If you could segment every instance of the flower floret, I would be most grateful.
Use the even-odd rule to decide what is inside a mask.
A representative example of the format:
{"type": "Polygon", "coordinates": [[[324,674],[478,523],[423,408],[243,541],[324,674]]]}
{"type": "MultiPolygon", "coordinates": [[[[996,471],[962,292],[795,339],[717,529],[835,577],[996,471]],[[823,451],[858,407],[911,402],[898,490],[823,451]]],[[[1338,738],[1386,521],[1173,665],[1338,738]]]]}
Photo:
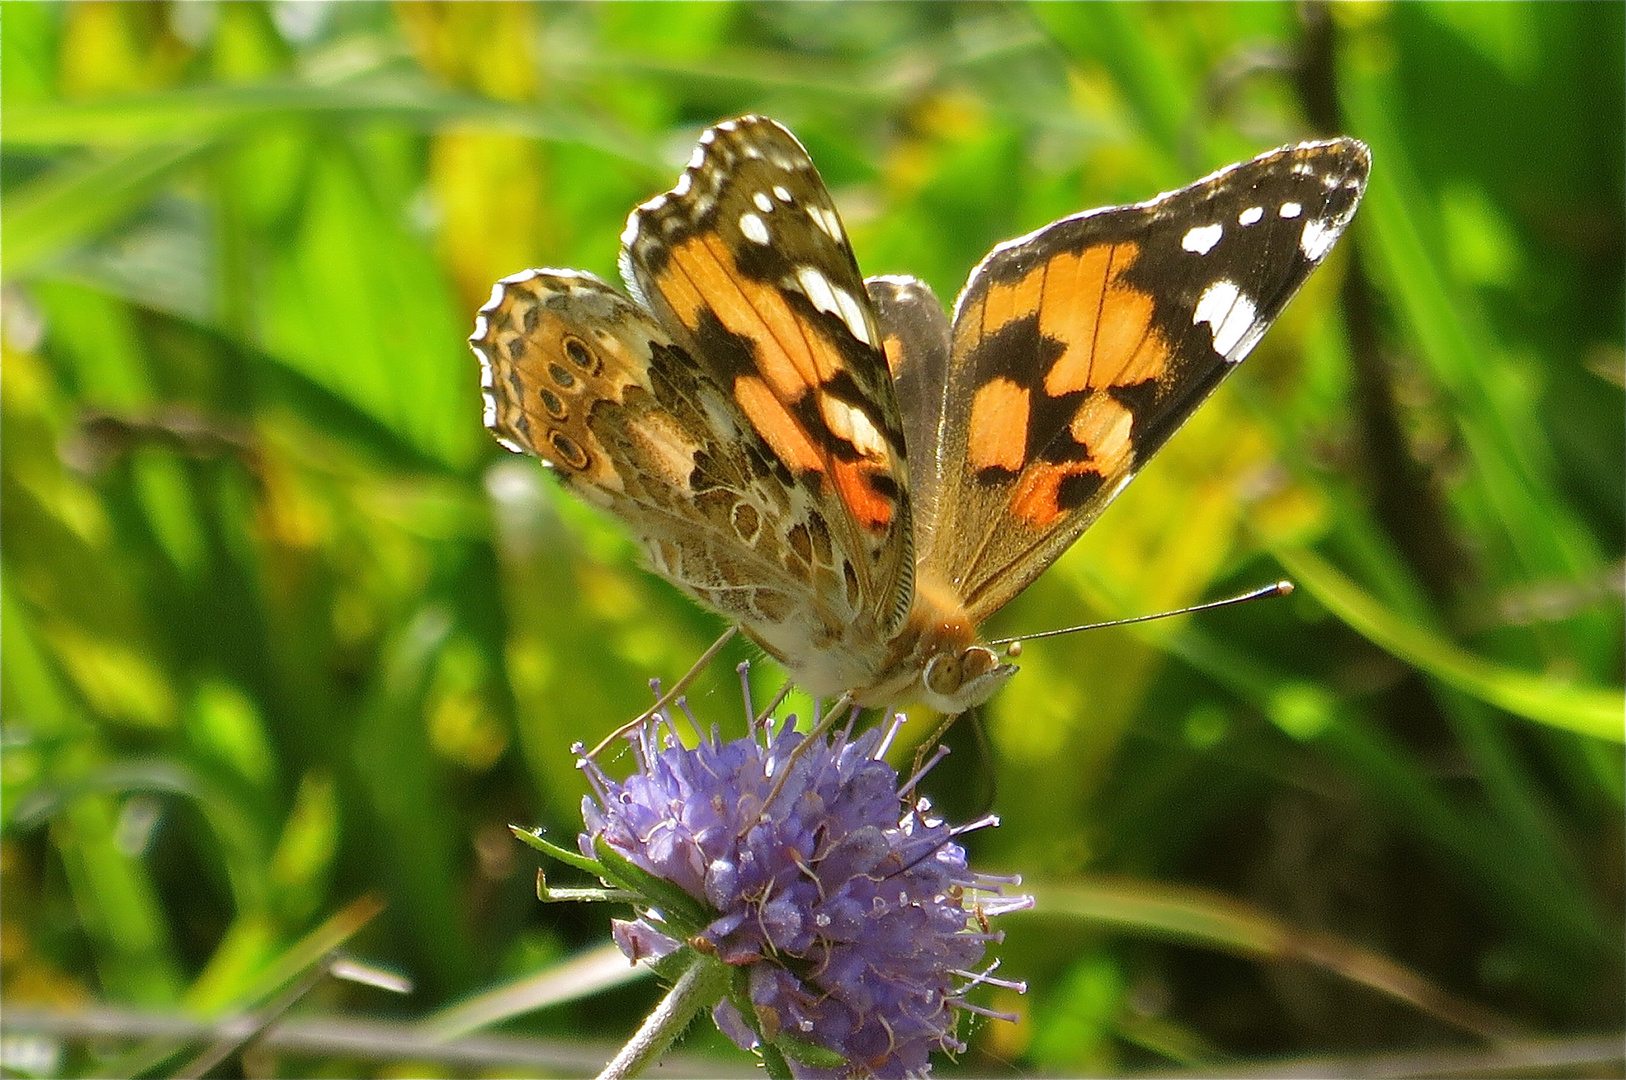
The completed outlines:
{"type": "MultiPolygon", "coordinates": [[[[700,902],[712,917],[689,943],[729,964],[748,967],[749,1018],[727,999],[713,1011],[720,1028],[742,1047],[784,1039],[837,1052],[847,1065],[839,1071],[805,1064],[788,1054],[793,1070],[802,1075],[919,1075],[929,1071],[932,1050],[961,1051],[953,1023],[963,1004],[964,976],[981,962],[991,934],[971,929],[993,909],[986,903],[968,907],[969,898],[998,894],[1003,882],[970,872],[955,831],[900,791],[898,775],[878,754],[891,732],[839,733],[807,742],[791,723],[724,743],[714,732],[689,750],[675,738],[670,714],[662,711],[656,723],[630,735],[638,768],[625,782],[615,783],[592,759],[581,760],[594,794],[584,800],[581,850],[591,857],[598,842],[700,902]]],[[[615,940],[633,959],[663,955],[679,944],[643,919],[617,925],[615,940]]]]}

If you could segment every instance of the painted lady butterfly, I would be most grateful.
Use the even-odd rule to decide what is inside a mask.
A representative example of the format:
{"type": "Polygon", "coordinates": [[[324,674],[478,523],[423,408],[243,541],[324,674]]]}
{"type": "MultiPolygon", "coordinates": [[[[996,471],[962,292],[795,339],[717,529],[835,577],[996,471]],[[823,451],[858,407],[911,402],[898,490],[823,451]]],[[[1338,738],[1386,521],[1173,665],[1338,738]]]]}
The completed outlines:
{"type": "Polygon", "coordinates": [[[622,238],[621,270],[632,300],[586,272],[531,269],[498,282],[469,339],[482,364],[486,424],[505,447],[547,459],[571,488],[623,518],[643,544],[652,568],[699,602],[732,620],[814,695],[849,693],[865,707],[917,699],[951,715],[985,701],[1016,669],[978,639],[977,627],[1054,562],[1254,345],[1342,234],[1362,195],[1370,166],[1367,147],[1349,138],[1279,148],[1144,203],[1080,213],[998,246],[973,270],[950,319],[926,284],[906,276],[862,279],[834,204],[803,146],[778,122],[750,115],[708,129],[676,187],[634,209],[622,238]]]}

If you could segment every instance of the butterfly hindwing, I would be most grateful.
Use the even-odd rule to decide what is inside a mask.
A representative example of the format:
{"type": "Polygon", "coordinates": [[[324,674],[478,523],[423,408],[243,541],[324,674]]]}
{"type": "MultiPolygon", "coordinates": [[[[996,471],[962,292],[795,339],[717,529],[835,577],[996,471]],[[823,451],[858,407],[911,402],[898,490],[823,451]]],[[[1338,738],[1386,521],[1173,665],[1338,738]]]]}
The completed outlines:
{"type": "Polygon", "coordinates": [[[911,493],[917,555],[924,549],[923,540],[935,519],[937,498],[942,486],[944,461],[939,445],[948,400],[942,391],[948,379],[951,344],[951,327],[940,300],[926,283],[910,276],[881,276],[868,279],[865,283],[882,329],[883,351],[892,374],[910,458],[911,493]]]}
{"type": "Polygon", "coordinates": [[[649,315],[595,276],[573,271],[533,270],[499,281],[470,341],[482,362],[487,425],[506,447],[546,458],[570,488],[626,520],[642,543],[651,567],[700,602],[739,622],[771,647],[791,648],[784,642],[835,641],[861,616],[838,559],[807,498],[731,399],[649,315]]]}

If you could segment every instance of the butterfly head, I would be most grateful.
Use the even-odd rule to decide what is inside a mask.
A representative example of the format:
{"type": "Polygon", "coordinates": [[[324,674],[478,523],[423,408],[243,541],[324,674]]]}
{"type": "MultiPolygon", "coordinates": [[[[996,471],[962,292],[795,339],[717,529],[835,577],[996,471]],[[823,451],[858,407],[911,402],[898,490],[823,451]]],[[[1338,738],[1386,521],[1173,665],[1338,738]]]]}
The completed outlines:
{"type": "Polygon", "coordinates": [[[957,715],[985,702],[1018,670],[1016,665],[1003,662],[998,653],[985,645],[975,644],[957,649],[947,649],[931,656],[924,666],[921,677],[922,699],[925,704],[946,715],[957,715]]]}
{"type": "Polygon", "coordinates": [[[1018,669],[978,637],[975,625],[953,594],[928,578],[918,581],[909,620],[897,640],[908,645],[897,653],[890,670],[894,673],[888,691],[895,698],[913,698],[946,715],[957,715],[989,700],[1018,669]]]}

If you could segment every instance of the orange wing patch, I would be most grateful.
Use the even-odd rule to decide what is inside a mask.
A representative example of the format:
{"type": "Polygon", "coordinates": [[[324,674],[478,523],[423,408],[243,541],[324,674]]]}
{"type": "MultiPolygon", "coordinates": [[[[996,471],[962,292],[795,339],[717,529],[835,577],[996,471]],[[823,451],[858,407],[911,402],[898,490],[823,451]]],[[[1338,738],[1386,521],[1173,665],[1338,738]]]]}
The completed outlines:
{"type": "Polygon", "coordinates": [[[889,442],[862,411],[823,389],[848,368],[837,344],[799,316],[781,289],[760,283],[740,271],[724,240],[715,233],[699,233],[672,248],[654,284],[686,328],[698,334],[704,312],[710,312],[726,331],[751,341],[756,374],[737,376],[731,389],[748,420],[784,463],[795,472],[816,474],[829,485],[863,528],[877,535],[887,532],[896,514],[895,500],[883,484],[898,472],[889,442]],[[838,453],[810,429],[803,405],[810,395],[826,431],[852,448],[856,461],[838,453]]]}
{"type": "Polygon", "coordinates": [[[1138,384],[1163,375],[1169,356],[1168,344],[1152,326],[1155,297],[1120,283],[1123,274],[1140,254],[1138,246],[1129,242],[1093,246],[1078,253],[1059,254],[1044,266],[1049,275],[1040,314],[1040,334],[1063,344],[1066,350],[1046,374],[1045,390],[1053,396],[1089,389],[1138,384]]]}
{"type": "Polygon", "coordinates": [[[984,336],[991,336],[1013,321],[1031,316],[1040,310],[1046,287],[1046,277],[1051,264],[1047,263],[1040,266],[1013,282],[997,282],[991,285],[984,298],[981,316],[981,331],[984,336]]]}
{"type": "Polygon", "coordinates": [[[889,371],[895,379],[905,359],[904,350],[905,346],[901,338],[895,334],[888,334],[883,338],[882,347],[889,371]]]}
{"type": "Polygon", "coordinates": [[[1032,528],[1041,530],[1049,527],[1062,517],[1076,501],[1065,494],[1064,485],[1067,481],[1087,477],[1086,485],[1092,489],[1099,484],[1099,475],[1092,462],[1082,461],[1060,463],[1036,462],[1024,471],[1011,497],[1010,510],[1014,516],[1032,528]]]}
{"type": "Polygon", "coordinates": [[[1001,376],[980,387],[973,401],[969,429],[971,436],[968,448],[971,465],[977,470],[997,468],[1014,474],[1021,470],[1025,462],[1031,392],[1009,379],[1001,376]]]}
{"type": "Polygon", "coordinates": [[[1134,417],[1130,410],[1107,393],[1097,391],[1088,397],[1069,426],[1069,433],[1078,444],[1088,449],[1090,466],[1104,477],[1127,471],[1133,463],[1131,436],[1134,417]]]}
{"type": "Polygon", "coordinates": [[[1035,529],[1045,529],[1086,502],[1109,478],[1126,475],[1134,466],[1132,437],[1133,412],[1105,392],[1093,392],[1086,398],[1068,426],[1068,434],[1081,452],[1079,458],[1059,461],[1033,461],[1023,470],[1009,501],[1012,514],[1035,529]]]}
{"type": "Polygon", "coordinates": [[[894,514],[893,502],[878,491],[873,481],[881,472],[866,463],[832,459],[832,479],[840,498],[856,520],[868,531],[878,534],[883,533],[891,524],[894,514]]]}
{"type": "MultiPolygon", "coordinates": [[[[1053,366],[1046,380],[1046,391],[1055,395],[1082,388],[1087,384],[1092,365],[1099,317],[1109,302],[1110,282],[1117,245],[1098,245],[1079,252],[1062,252],[1043,265],[1051,292],[1047,294],[1048,303],[1041,308],[1039,326],[1041,334],[1064,345],[1066,350],[1053,366]]],[[[1132,245],[1123,245],[1130,248],[1122,263],[1132,262],[1136,253],[1132,245]]]]}
{"type": "Polygon", "coordinates": [[[758,345],[756,362],[775,394],[785,401],[796,401],[809,389],[829,381],[846,366],[836,346],[821,335],[809,331],[779,289],[755,282],[741,274],[723,239],[714,233],[700,233],[673,248],[656,285],[691,332],[699,328],[701,311],[709,309],[728,332],[747,337],[758,345]]]}
{"type": "Polygon", "coordinates": [[[736,400],[752,425],[786,466],[796,471],[823,473],[824,457],[807,433],[761,378],[741,377],[735,381],[733,389],[736,400]]]}

